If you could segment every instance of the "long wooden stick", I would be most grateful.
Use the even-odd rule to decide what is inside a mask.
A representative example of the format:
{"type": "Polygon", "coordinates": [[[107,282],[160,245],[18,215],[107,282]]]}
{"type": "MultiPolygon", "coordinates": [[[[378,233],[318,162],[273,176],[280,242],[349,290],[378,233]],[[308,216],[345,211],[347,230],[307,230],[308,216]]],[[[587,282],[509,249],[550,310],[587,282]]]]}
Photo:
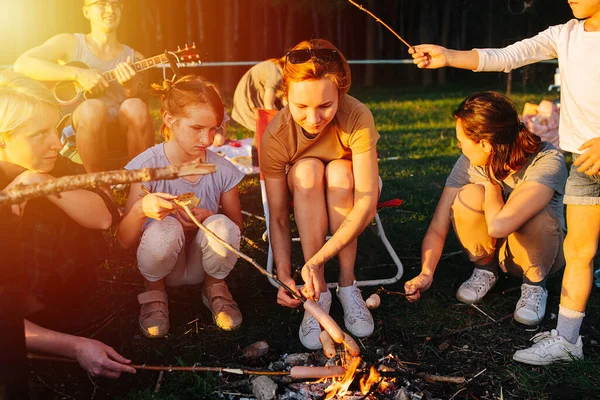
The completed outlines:
{"type": "Polygon", "coordinates": [[[71,190],[84,188],[88,189],[117,184],[152,181],[153,180],[175,179],[180,176],[199,175],[211,174],[217,170],[215,164],[205,164],[195,162],[185,164],[156,168],[146,168],[135,170],[120,170],[100,172],[70,176],[66,176],[48,181],[29,185],[21,185],[4,192],[0,192],[0,205],[15,204],[37,197],[45,196],[71,190]]]}
{"type": "Polygon", "coordinates": [[[224,246],[226,248],[248,262],[258,270],[262,274],[274,280],[279,285],[290,293],[290,295],[304,303],[306,299],[299,295],[285,284],[279,280],[275,274],[269,272],[254,260],[242,252],[236,249],[228,243],[219,237],[203,225],[193,214],[187,205],[179,202],[176,198],[173,202],[182,208],[193,222],[208,235],[224,246]]]}
{"type": "Polygon", "coordinates": [[[404,43],[409,49],[413,47],[408,43],[398,34],[384,22],[367,9],[353,1],[354,0],[348,0],[351,4],[355,6],[361,10],[365,12],[372,17],[378,22],[381,24],[391,32],[403,43],[404,43]]]}
{"type": "MultiPolygon", "coordinates": [[[[285,376],[290,375],[290,371],[273,371],[253,370],[237,368],[217,367],[212,367],[195,365],[191,366],[161,366],[141,364],[130,364],[130,366],[137,370],[163,371],[170,372],[222,372],[240,375],[262,375],[285,376]]],[[[70,363],[77,363],[77,361],[73,359],[62,357],[58,357],[32,353],[28,353],[27,358],[31,360],[40,360],[70,363]]]]}

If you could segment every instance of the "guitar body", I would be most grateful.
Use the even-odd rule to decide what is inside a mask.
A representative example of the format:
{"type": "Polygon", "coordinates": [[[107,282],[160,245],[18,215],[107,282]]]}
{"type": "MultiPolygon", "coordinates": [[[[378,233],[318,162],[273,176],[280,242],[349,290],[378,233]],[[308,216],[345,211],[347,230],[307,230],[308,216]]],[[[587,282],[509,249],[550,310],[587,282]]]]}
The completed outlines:
{"type": "MultiPolygon", "coordinates": [[[[51,83],[51,89],[55,97],[63,109],[63,112],[71,112],[85,99],[92,93],[86,92],[85,94],[81,91],[80,86],[76,81],[70,80],[66,80],[62,81],[59,81],[55,83],[51,83]]],[[[68,66],[72,66],[84,69],[89,69],[89,66],[82,62],[78,61],[72,61],[64,64],[68,66]]]]}

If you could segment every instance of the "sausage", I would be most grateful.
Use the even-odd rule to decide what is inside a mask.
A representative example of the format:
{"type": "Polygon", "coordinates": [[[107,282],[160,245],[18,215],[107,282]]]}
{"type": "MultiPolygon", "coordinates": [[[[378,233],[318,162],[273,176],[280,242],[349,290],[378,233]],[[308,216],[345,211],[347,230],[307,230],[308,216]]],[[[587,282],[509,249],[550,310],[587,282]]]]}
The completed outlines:
{"type": "Polygon", "coordinates": [[[366,300],[366,306],[370,309],[374,309],[380,306],[380,298],[378,294],[374,293],[366,300]]]}
{"type": "Polygon", "coordinates": [[[344,340],[344,333],[334,320],[329,315],[313,300],[308,299],[303,303],[304,309],[310,313],[320,324],[329,334],[332,339],[337,343],[341,344],[344,340]]]}
{"type": "Polygon", "coordinates": [[[333,340],[326,331],[321,331],[320,335],[319,336],[320,341],[323,347],[323,351],[324,355],[328,358],[332,358],[335,357],[336,353],[336,349],[333,340]]]}
{"type": "Polygon", "coordinates": [[[312,378],[317,379],[322,378],[337,377],[344,376],[346,371],[343,367],[339,366],[329,367],[317,367],[297,366],[293,366],[290,371],[290,377],[300,379],[312,378]]]}
{"type": "Polygon", "coordinates": [[[356,357],[360,355],[360,349],[358,345],[354,339],[348,334],[344,331],[344,340],[343,342],[344,346],[348,352],[351,356],[356,357]]]}

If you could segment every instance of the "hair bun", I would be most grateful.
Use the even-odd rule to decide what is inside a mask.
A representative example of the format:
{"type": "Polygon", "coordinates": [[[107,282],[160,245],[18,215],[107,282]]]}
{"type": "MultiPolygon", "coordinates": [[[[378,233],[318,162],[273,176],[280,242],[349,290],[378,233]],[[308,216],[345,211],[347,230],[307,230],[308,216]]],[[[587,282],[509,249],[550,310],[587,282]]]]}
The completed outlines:
{"type": "Polygon", "coordinates": [[[174,82],[168,79],[162,80],[162,84],[157,83],[153,83],[151,86],[151,90],[152,94],[163,96],[165,96],[173,86],[174,82]]]}

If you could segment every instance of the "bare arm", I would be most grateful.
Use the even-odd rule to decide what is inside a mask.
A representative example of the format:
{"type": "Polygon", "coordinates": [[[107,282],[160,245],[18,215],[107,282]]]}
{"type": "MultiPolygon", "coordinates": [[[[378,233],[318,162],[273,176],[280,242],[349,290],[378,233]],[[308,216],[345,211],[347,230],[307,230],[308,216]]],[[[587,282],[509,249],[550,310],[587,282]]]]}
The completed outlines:
{"type": "Polygon", "coordinates": [[[264,108],[268,110],[274,110],[275,108],[276,96],[275,90],[271,88],[267,88],[265,89],[264,102],[264,108]]]}
{"type": "Polygon", "coordinates": [[[220,200],[220,204],[223,210],[223,214],[231,220],[239,227],[241,232],[243,225],[243,219],[242,215],[240,202],[237,185],[235,187],[226,192],[221,194],[220,200]]]}
{"type": "Polygon", "coordinates": [[[550,202],[554,194],[554,190],[547,186],[537,182],[524,182],[516,187],[505,204],[502,195],[501,187],[490,182],[484,184],[485,190],[485,201],[484,206],[486,222],[490,236],[496,238],[504,238],[519,229],[522,225],[544,209],[550,202]]]}
{"type": "Polygon", "coordinates": [[[428,289],[432,282],[434,274],[442,254],[444,246],[451,224],[451,209],[453,204],[460,189],[458,188],[445,187],[439,201],[422,243],[421,250],[421,259],[422,269],[420,275],[405,283],[405,292],[409,295],[407,298],[410,302],[420,299],[420,293],[428,289]]]}
{"type": "MultiPolygon", "coordinates": [[[[48,195],[47,199],[63,210],[67,215],[77,223],[82,226],[89,229],[108,229],[112,223],[112,216],[104,201],[100,195],[89,190],[77,189],[60,193],[60,195],[48,195]]],[[[48,174],[31,171],[24,171],[7,186],[5,190],[9,189],[18,185],[24,185],[57,179],[48,174]]],[[[27,205],[24,202],[20,207],[21,211],[27,205]]]]}
{"type": "Polygon", "coordinates": [[[443,67],[451,67],[470,70],[476,70],[479,65],[479,53],[475,50],[471,50],[465,51],[448,49],[440,46],[429,44],[424,44],[415,46],[409,50],[409,54],[412,54],[413,62],[418,68],[435,69],[443,67]]]}
{"type": "Polygon", "coordinates": [[[108,83],[100,71],[59,64],[59,61],[67,62],[72,60],[76,41],[75,35],[70,34],[60,34],[51,38],[43,44],[27,51],[16,60],[14,70],[39,81],[57,81],[66,80],[77,81],[83,89],[90,90],[95,88],[101,91],[108,87],[108,83]]]}
{"type": "Polygon", "coordinates": [[[135,373],[135,369],[128,365],[131,361],[123,357],[111,347],[95,340],[66,334],[50,330],[37,325],[27,320],[24,321],[25,330],[26,346],[28,350],[38,352],[63,356],[77,360],[80,365],[89,373],[96,376],[105,376],[111,378],[118,378],[122,372],[135,373]]]}
{"type": "Polygon", "coordinates": [[[79,68],[68,66],[63,66],[58,64],[59,60],[66,61],[71,61],[76,41],[75,36],[71,34],[59,34],[49,39],[44,43],[25,52],[16,61],[14,67],[15,71],[41,81],[64,80],[76,80],[79,68]]]}
{"type": "MultiPolygon", "coordinates": [[[[288,192],[287,177],[277,178],[269,178],[265,177],[265,182],[269,208],[269,239],[273,252],[276,269],[277,277],[289,287],[295,290],[295,282],[292,278],[291,273],[291,236],[289,220],[288,192]]],[[[292,298],[284,289],[279,288],[277,298],[279,304],[289,307],[299,307],[300,301],[292,298]]]]}

